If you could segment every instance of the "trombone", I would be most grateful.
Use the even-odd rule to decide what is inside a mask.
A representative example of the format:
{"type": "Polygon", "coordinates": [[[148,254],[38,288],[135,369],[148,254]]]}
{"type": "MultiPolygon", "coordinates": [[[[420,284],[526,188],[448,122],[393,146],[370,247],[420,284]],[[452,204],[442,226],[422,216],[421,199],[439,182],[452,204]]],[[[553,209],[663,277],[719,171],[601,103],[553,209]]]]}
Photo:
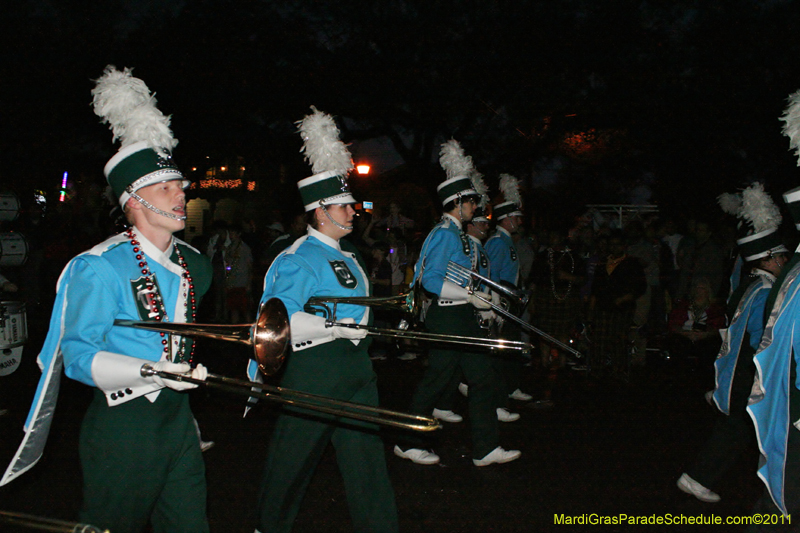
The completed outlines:
{"type": "MultiPolygon", "coordinates": [[[[326,328],[335,326],[366,330],[368,334],[403,339],[417,340],[436,343],[462,345],[493,350],[511,350],[518,351],[523,354],[528,354],[531,349],[531,344],[524,342],[501,339],[463,336],[414,331],[406,329],[394,329],[371,326],[354,323],[344,323],[336,321],[336,304],[349,304],[403,311],[414,319],[418,316],[422,306],[422,293],[421,284],[417,283],[412,290],[404,294],[392,297],[313,297],[309,299],[305,307],[308,312],[321,312],[326,320],[326,328]]],[[[407,320],[402,322],[407,325],[407,320]]]]}
{"type": "Polygon", "coordinates": [[[141,375],[145,377],[157,375],[162,378],[201,385],[205,385],[254,398],[264,399],[295,407],[308,409],[327,414],[404,429],[425,432],[442,428],[440,422],[432,418],[395,411],[353,402],[333,399],[328,397],[270,385],[227,377],[209,373],[205,381],[196,379],[184,374],[156,370],[148,363],[140,368],[141,375]]]}
{"type": "Polygon", "coordinates": [[[505,308],[479,295],[475,288],[475,284],[479,282],[486,285],[499,294],[501,293],[510,298],[513,304],[518,305],[523,309],[527,306],[529,296],[525,292],[507,287],[450,260],[447,268],[446,279],[459,285],[466,282],[466,287],[468,291],[479,299],[490,305],[494,311],[515,322],[525,329],[541,337],[578,357],[583,356],[579,351],[521,319],[505,308]]]}
{"type": "MultiPolygon", "coordinates": [[[[441,428],[439,421],[433,418],[409,414],[274,386],[212,374],[208,374],[206,382],[183,374],[155,370],[150,364],[144,364],[140,370],[143,377],[157,375],[161,378],[207,386],[256,398],[264,399],[341,417],[417,431],[431,431],[441,428]]],[[[253,358],[262,374],[269,376],[277,372],[283,364],[290,337],[290,326],[285,306],[279,298],[272,298],[260,306],[255,324],[221,325],[190,323],[169,323],[126,320],[115,320],[115,325],[188,336],[197,336],[240,343],[253,346],[253,358]]]]}
{"type": "Polygon", "coordinates": [[[109,530],[102,530],[99,528],[91,525],[49,518],[33,515],[7,511],[0,511],[0,522],[15,525],[26,528],[59,533],[109,533],[109,530]]]}

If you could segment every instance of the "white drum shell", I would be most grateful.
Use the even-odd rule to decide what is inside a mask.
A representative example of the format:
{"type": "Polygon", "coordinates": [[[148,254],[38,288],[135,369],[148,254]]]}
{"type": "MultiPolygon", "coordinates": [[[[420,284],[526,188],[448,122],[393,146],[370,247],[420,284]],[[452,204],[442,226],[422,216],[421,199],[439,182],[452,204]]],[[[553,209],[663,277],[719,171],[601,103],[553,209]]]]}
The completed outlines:
{"type": "Polygon", "coordinates": [[[10,222],[16,220],[20,211],[20,205],[19,200],[16,194],[12,192],[0,192],[0,221],[10,222]]]}
{"type": "Polygon", "coordinates": [[[28,254],[28,246],[24,236],[19,233],[13,232],[11,233],[0,233],[0,266],[21,266],[26,262],[28,254]]]}

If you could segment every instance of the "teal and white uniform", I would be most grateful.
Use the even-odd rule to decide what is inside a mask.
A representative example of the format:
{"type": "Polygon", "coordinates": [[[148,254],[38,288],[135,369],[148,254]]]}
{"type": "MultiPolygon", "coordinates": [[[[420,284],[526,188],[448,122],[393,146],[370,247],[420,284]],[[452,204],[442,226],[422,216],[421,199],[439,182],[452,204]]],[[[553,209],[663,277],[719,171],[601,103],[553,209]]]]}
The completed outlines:
{"type": "MultiPolygon", "coordinates": [[[[288,358],[280,386],[337,399],[378,406],[377,379],[367,352],[368,339],[342,339],[333,337],[333,328],[325,328],[325,318],[304,310],[309,298],[317,296],[368,296],[371,292],[369,278],[360,257],[346,240],[337,241],[309,227],[307,235],[299,239],[277,257],[267,272],[262,302],[278,297],[285,305],[290,319],[292,353],[288,358]]],[[[345,486],[354,531],[392,532],[399,529],[393,489],[387,472],[383,445],[374,425],[347,420],[343,421],[311,411],[286,407],[278,418],[269,446],[258,506],[258,532],[287,532],[291,530],[307,486],[328,443],[332,443],[345,486]]],[[[337,305],[337,319],[350,318],[361,324],[369,324],[372,312],[364,305],[337,305]]],[[[248,368],[249,378],[256,379],[257,367],[252,361],[248,368]]]]}
{"type": "MultiPolygon", "coordinates": [[[[84,485],[84,500],[80,520],[117,532],[139,532],[151,521],[155,531],[207,531],[205,470],[187,395],[159,385],[137,374],[144,361],[158,361],[166,357],[160,333],[113,325],[115,319],[152,320],[148,304],[153,295],[144,288],[142,268],[125,233],[112,237],[70,261],[60,277],[50,327],[38,361],[43,373],[25,427],[25,438],[1,482],[6,483],[33,467],[42,455],[55,408],[62,366],[67,376],[95,388],[95,394],[81,427],[80,452],[84,485]]],[[[172,245],[165,254],[133,229],[158,287],[170,322],[186,322],[188,285],[172,245]]],[[[211,283],[211,265],[203,254],[174,238],[192,276],[196,298],[201,298],[211,283]]],[[[174,335],[170,352],[176,358],[182,339],[174,335]]]]}
{"type": "MultiPolygon", "coordinates": [[[[429,365],[412,399],[410,411],[415,414],[430,416],[434,408],[439,407],[441,402],[447,403],[446,397],[452,393],[454,383],[462,373],[469,386],[469,411],[472,441],[472,459],[482,459],[499,445],[496,390],[497,378],[486,352],[447,348],[432,348],[429,353],[429,365]]],[[[423,244],[420,257],[415,267],[415,283],[422,283],[423,288],[434,296],[424,321],[428,330],[434,333],[475,337],[485,337],[485,332],[480,327],[475,314],[475,308],[466,300],[466,291],[445,279],[448,262],[452,261],[471,270],[480,264],[480,258],[474,243],[462,230],[461,222],[446,213],[441,222],[434,227],[423,244]]],[[[421,447],[420,442],[409,441],[410,447],[421,447]]]]}

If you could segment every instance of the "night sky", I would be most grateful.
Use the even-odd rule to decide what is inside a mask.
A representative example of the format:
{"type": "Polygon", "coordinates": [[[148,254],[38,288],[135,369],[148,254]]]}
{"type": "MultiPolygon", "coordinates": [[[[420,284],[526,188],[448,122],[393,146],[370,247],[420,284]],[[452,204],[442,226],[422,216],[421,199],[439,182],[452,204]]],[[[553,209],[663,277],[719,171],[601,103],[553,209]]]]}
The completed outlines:
{"type": "Polygon", "coordinates": [[[760,179],[775,196],[800,184],[800,170],[778,122],[789,95],[800,88],[800,8],[791,0],[735,0],[723,2],[672,0],[598,2],[594,0],[462,2],[389,0],[373,1],[132,1],[22,0],[3,6],[0,116],[2,120],[0,183],[27,195],[27,187],[56,188],[63,172],[102,184],[102,165],[115,152],[110,132],[92,112],[90,91],[107,64],[131,68],[157,94],[159,109],[172,116],[174,134],[181,141],[174,155],[183,168],[243,158],[263,189],[282,172],[293,180],[307,176],[294,123],[313,105],[336,116],[356,158],[370,157],[378,172],[404,162],[402,177],[432,191],[443,176],[435,163],[439,145],[451,136],[459,140],[493,187],[501,171],[524,179],[533,202],[546,200],[568,211],[589,203],[629,203],[634,186],[652,190],[651,200],[666,209],[710,209],[715,196],[760,179]],[[373,138],[389,149],[384,156],[366,149],[373,138]]]}

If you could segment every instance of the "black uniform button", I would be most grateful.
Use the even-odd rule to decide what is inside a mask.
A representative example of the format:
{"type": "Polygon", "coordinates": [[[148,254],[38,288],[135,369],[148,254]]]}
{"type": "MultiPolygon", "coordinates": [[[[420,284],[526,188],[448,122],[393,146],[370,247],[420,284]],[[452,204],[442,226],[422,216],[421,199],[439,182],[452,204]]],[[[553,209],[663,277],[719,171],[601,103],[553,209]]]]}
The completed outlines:
{"type": "Polygon", "coordinates": [[[299,348],[300,346],[300,344],[298,343],[294,345],[296,346],[295,347],[299,348]]]}
{"type": "Polygon", "coordinates": [[[310,340],[306,342],[308,343],[306,344],[311,345],[312,343],[312,341],[310,340]]]}
{"type": "Polygon", "coordinates": [[[112,400],[116,400],[117,398],[117,394],[112,392],[110,396],[112,400]]]}
{"type": "Polygon", "coordinates": [[[132,394],[132,392],[133,392],[131,388],[126,388],[125,391],[127,394],[132,394]]]}
{"type": "Polygon", "coordinates": [[[125,395],[123,391],[119,391],[118,393],[118,397],[120,398],[123,398],[125,395]]]}

